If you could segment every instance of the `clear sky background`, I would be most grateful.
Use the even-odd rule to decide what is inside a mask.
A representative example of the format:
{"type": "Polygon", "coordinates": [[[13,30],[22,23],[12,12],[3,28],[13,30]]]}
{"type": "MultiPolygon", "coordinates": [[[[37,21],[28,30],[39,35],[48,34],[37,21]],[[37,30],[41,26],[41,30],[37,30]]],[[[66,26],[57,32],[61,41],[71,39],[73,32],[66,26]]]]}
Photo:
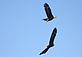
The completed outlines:
{"type": "Polygon", "coordinates": [[[82,0],[0,0],[0,57],[78,57],[82,57],[82,0]],[[47,45],[51,35],[52,31],[55,27],[57,28],[58,32],[54,44],[55,42],[55,46],[49,49],[49,50],[45,55],[41,55],[41,56],[39,54],[47,45]],[[57,16],[57,18],[49,22],[48,23],[42,20],[42,19],[46,18],[46,15],[43,6],[43,4],[46,2],[50,5],[53,15],[57,16]]]}

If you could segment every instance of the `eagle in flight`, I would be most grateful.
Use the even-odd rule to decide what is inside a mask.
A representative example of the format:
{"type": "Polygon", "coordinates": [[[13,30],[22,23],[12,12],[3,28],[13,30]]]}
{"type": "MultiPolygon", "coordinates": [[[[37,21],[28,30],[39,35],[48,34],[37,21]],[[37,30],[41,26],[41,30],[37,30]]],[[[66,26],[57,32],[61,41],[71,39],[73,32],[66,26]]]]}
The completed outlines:
{"type": "Polygon", "coordinates": [[[48,50],[49,48],[54,46],[54,41],[57,31],[57,30],[58,29],[54,28],[50,38],[50,40],[48,46],[38,55],[45,54],[48,50]]]}
{"type": "Polygon", "coordinates": [[[53,19],[57,17],[55,16],[53,16],[50,8],[48,4],[46,3],[45,2],[44,7],[45,11],[47,16],[48,17],[42,20],[49,22],[48,21],[54,20],[53,19]]]}

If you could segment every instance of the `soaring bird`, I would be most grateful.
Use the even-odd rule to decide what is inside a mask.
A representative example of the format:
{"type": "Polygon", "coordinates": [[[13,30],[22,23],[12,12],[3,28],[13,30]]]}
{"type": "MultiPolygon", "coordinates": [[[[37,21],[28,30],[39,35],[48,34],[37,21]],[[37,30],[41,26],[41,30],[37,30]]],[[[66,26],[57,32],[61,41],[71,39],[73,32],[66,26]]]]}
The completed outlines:
{"type": "Polygon", "coordinates": [[[49,22],[47,21],[50,21],[55,18],[57,17],[55,16],[53,16],[50,8],[48,4],[46,3],[45,2],[44,7],[45,11],[47,16],[48,17],[42,20],[49,22]]]}
{"type": "Polygon", "coordinates": [[[57,29],[55,28],[54,28],[50,38],[49,43],[47,47],[48,48],[46,48],[38,55],[45,54],[48,50],[49,48],[54,46],[54,40],[57,33],[57,29]]]}

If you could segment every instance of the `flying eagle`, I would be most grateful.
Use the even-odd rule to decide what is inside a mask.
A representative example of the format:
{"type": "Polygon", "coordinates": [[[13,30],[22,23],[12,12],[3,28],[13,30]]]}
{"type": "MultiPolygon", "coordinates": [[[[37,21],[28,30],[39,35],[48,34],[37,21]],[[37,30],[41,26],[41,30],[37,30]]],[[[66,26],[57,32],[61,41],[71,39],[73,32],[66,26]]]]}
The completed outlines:
{"type": "Polygon", "coordinates": [[[44,7],[45,11],[47,16],[48,17],[42,20],[49,22],[47,21],[50,21],[55,18],[57,17],[55,16],[53,16],[50,8],[48,4],[46,3],[45,2],[44,7]]]}
{"type": "Polygon", "coordinates": [[[48,50],[49,48],[54,46],[54,41],[57,31],[57,29],[55,27],[52,33],[50,38],[49,45],[48,44],[47,48],[46,48],[38,55],[45,54],[48,50]]]}

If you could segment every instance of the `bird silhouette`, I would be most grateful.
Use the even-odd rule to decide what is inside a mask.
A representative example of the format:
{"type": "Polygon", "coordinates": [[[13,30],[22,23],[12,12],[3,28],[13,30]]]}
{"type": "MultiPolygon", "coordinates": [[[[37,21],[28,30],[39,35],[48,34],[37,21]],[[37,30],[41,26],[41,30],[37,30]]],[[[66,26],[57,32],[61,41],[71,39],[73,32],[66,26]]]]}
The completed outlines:
{"type": "Polygon", "coordinates": [[[54,20],[53,19],[57,17],[55,16],[53,16],[50,8],[48,4],[46,3],[45,2],[44,7],[45,11],[47,16],[48,17],[42,20],[49,22],[48,21],[54,20]]]}
{"type": "Polygon", "coordinates": [[[45,54],[48,50],[49,48],[54,46],[54,40],[57,33],[57,29],[55,28],[54,28],[50,38],[49,43],[47,47],[48,48],[46,48],[38,55],[45,54]]]}

